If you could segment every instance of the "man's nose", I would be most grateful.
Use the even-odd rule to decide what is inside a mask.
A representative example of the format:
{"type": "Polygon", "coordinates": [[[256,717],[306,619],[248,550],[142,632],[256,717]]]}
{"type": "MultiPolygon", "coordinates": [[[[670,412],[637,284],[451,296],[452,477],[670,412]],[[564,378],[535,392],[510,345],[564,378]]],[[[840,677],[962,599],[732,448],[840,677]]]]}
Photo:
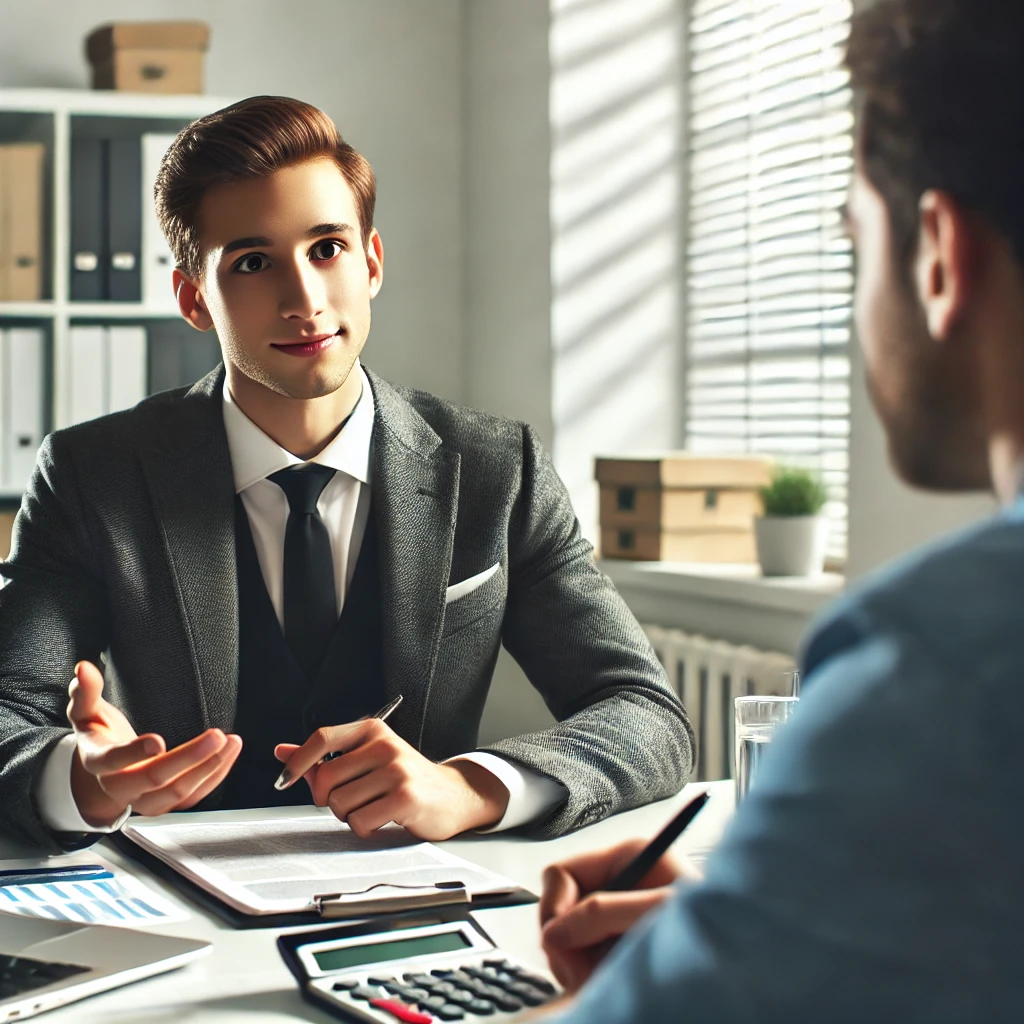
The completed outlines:
{"type": "Polygon", "coordinates": [[[325,288],[322,278],[306,259],[292,265],[286,274],[281,299],[281,315],[287,318],[295,318],[310,319],[323,311],[325,303],[325,288]]]}

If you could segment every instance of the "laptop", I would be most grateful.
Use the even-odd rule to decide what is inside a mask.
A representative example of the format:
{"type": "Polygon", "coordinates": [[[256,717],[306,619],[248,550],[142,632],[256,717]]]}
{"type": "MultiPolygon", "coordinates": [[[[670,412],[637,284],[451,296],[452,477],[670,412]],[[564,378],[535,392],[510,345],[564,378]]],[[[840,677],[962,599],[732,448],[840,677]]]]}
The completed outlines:
{"type": "Polygon", "coordinates": [[[0,913],[0,1024],[22,1019],[128,983],[177,968],[210,951],[210,943],[109,926],[84,925],[4,914],[0,913]]]}

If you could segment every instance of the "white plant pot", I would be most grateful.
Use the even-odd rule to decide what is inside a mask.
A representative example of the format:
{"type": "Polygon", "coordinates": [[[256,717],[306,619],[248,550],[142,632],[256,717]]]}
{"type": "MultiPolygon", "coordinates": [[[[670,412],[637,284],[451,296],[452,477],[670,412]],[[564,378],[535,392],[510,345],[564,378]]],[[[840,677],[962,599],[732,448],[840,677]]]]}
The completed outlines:
{"type": "Polygon", "coordinates": [[[763,576],[809,576],[819,574],[823,571],[828,535],[828,520],[821,516],[755,517],[755,533],[758,556],[763,576]]]}

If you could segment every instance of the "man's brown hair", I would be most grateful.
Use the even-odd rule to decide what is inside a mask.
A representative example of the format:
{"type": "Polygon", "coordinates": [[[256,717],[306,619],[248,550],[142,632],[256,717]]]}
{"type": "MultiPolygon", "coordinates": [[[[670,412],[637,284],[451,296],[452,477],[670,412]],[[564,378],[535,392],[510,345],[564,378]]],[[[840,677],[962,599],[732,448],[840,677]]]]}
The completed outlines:
{"type": "Polygon", "coordinates": [[[898,256],[908,269],[920,228],[919,206],[922,195],[931,189],[947,191],[966,207],[984,215],[1012,244],[1018,259],[1024,262],[1024,0],[883,0],[854,16],[847,55],[858,110],[858,143],[862,169],[888,205],[898,256]]]}
{"type": "Polygon", "coordinates": [[[165,155],[156,180],[154,195],[159,223],[169,243],[177,266],[192,278],[199,278],[203,266],[198,235],[197,212],[205,190],[214,185],[261,178],[307,160],[324,157],[334,160],[355,196],[364,248],[373,227],[376,192],[375,177],[368,161],[343,140],[333,121],[317,107],[287,97],[259,96],[243,100],[196,120],[180,132],[165,155]]]}

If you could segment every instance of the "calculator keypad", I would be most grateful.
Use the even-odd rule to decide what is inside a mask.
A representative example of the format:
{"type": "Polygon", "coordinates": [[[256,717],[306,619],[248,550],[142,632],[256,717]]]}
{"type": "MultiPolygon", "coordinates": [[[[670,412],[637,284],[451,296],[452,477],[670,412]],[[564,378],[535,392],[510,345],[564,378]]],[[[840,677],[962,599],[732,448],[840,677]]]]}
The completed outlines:
{"type": "Polygon", "coordinates": [[[529,1007],[539,1006],[554,998],[558,991],[552,982],[535,971],[515,964],[504,958],[488,959],[436,967],[428,972],[413,970],[403,974],[400,978],[382,973],[331,978],[328,987],[335,1000],[353,1016],[367,1021],[392,1022],[430,1015],[432,1021],[447,1022],[485,1020],[498,1024],[498,1020],[529,1007]]]}

